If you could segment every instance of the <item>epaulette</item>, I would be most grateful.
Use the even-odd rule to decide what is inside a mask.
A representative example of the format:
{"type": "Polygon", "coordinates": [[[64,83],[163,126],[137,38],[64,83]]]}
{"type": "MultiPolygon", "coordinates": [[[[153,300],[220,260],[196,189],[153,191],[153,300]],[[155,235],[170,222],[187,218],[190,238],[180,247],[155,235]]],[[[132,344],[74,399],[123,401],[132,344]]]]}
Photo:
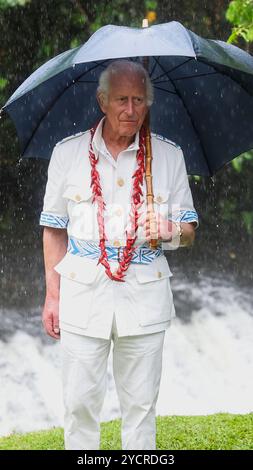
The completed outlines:
{"type": "Polygon", "coordinates": [[[83,131],[85,132],[81,132],[68,136],[61,140],[56,143],[56,147],[57,146],[69,140],[73,139],[82,135],[86,133],[87,132],[89,131],[83,131]]]}
{"type": "Polygon", "coordinates": [[[152,133],[151,135],[158,138],[158,139],[166,142],[170,144],[179,149],[181,149],[181,147],[176,143],[163,136],[158,134],[152,133]]]}

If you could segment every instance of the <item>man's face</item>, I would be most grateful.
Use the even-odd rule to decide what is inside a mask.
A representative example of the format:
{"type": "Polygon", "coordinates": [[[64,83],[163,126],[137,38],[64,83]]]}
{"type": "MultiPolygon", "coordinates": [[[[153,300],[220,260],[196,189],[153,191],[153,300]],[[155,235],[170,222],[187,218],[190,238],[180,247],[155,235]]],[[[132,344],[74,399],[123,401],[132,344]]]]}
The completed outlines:
{"type": "Polygon", "coordinates": [[[108,98],[107,102],[100,102],[101,108],[105,115],[112,132],[114,133],[116,137],[129,137],[134,136],[141,127],[148,109],[146,102],[146,87],[144,77],[140,74],[127,71],[123,73],[118,72],[111,76],[108,98]]]}

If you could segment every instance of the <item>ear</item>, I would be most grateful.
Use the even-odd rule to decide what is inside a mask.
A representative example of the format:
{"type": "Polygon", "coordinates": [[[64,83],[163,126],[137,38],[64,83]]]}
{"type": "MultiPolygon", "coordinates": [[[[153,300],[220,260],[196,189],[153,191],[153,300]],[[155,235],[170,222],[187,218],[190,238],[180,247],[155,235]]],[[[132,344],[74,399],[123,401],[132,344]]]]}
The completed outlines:
{"type": "Polygon", "coordinates": [[[103,93],[97,93],[96,97],[101,110],[102,110],[103,113],[106,114],[106,111],[105,98],[103,93]]]}

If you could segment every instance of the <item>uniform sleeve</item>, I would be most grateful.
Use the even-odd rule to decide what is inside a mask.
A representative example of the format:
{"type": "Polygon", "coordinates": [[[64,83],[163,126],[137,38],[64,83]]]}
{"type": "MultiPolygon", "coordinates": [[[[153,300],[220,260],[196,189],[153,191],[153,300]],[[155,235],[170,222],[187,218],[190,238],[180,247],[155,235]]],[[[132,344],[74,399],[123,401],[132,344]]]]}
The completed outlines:
{"type": "Polygon", "coordinates": [[[64,189],[64,185],[66,174],[66,160],[64,163],[64,157],[61,153],[58,146],[56,145],[53,150],[48,168],[48,178],[44,198],[43,209],[40,215],[39,225],[56,228],[65,229],[68,223],[67,200],[62,197],[64,189]]]}
{"type": "Polygon", "coordinates": [[[194,206],[191,191],[189,184],[183,152],[180,148],[177,148],[177,158],[173,184],[172,189],[171,205],[169,215],[169,219],[173,221],[184,222],[189,223],[194,221],[195,230],[199,225],[198,215],[194,206]]]}

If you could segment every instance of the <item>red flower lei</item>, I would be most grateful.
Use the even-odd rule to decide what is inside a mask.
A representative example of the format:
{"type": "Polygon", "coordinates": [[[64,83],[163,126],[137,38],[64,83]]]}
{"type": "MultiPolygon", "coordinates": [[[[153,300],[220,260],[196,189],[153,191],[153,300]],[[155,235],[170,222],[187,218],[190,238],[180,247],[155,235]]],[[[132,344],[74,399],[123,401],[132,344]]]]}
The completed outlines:
{"type": "Polygon", "coordinates": [[[143,177],[145,170],[145,132],[143,125],[139,134],[139,149],[136,156],[138,167],[131,178],[134,178],[131,200],[131,209],[130,214],[131,226],[130,233],[126,232],[127,241],[123,251],[122,257],[119,262],[119,266],[116,273],[112,273],[109,265],[107,253],[105,247],[105,241],[108,240],[105,233],[104,220],[104,215],[103,215],[106,204],[103,199],[100,181],[100,176],[96,167],[99,157],[96,158],[94,153],[92,144],[94,135],[98,124],[90,129],[91,137],[89,149],[89,157],[91,165],[91,184],[93,195],[92,203],[97,200],[98,208],[97,217],[100,241],[99,243],[101,254],[97,264],[101,263],[105,268],[106,273],[110,279],[121,282],[125,282],[123,279],[132,259],[134,251],[134,244],[137,237],[136,233],[138,229],[138,219],[139,217],[138,210],[145,200],[141,201],[142,191],[141,186],[143,183],[143,177]]]}

